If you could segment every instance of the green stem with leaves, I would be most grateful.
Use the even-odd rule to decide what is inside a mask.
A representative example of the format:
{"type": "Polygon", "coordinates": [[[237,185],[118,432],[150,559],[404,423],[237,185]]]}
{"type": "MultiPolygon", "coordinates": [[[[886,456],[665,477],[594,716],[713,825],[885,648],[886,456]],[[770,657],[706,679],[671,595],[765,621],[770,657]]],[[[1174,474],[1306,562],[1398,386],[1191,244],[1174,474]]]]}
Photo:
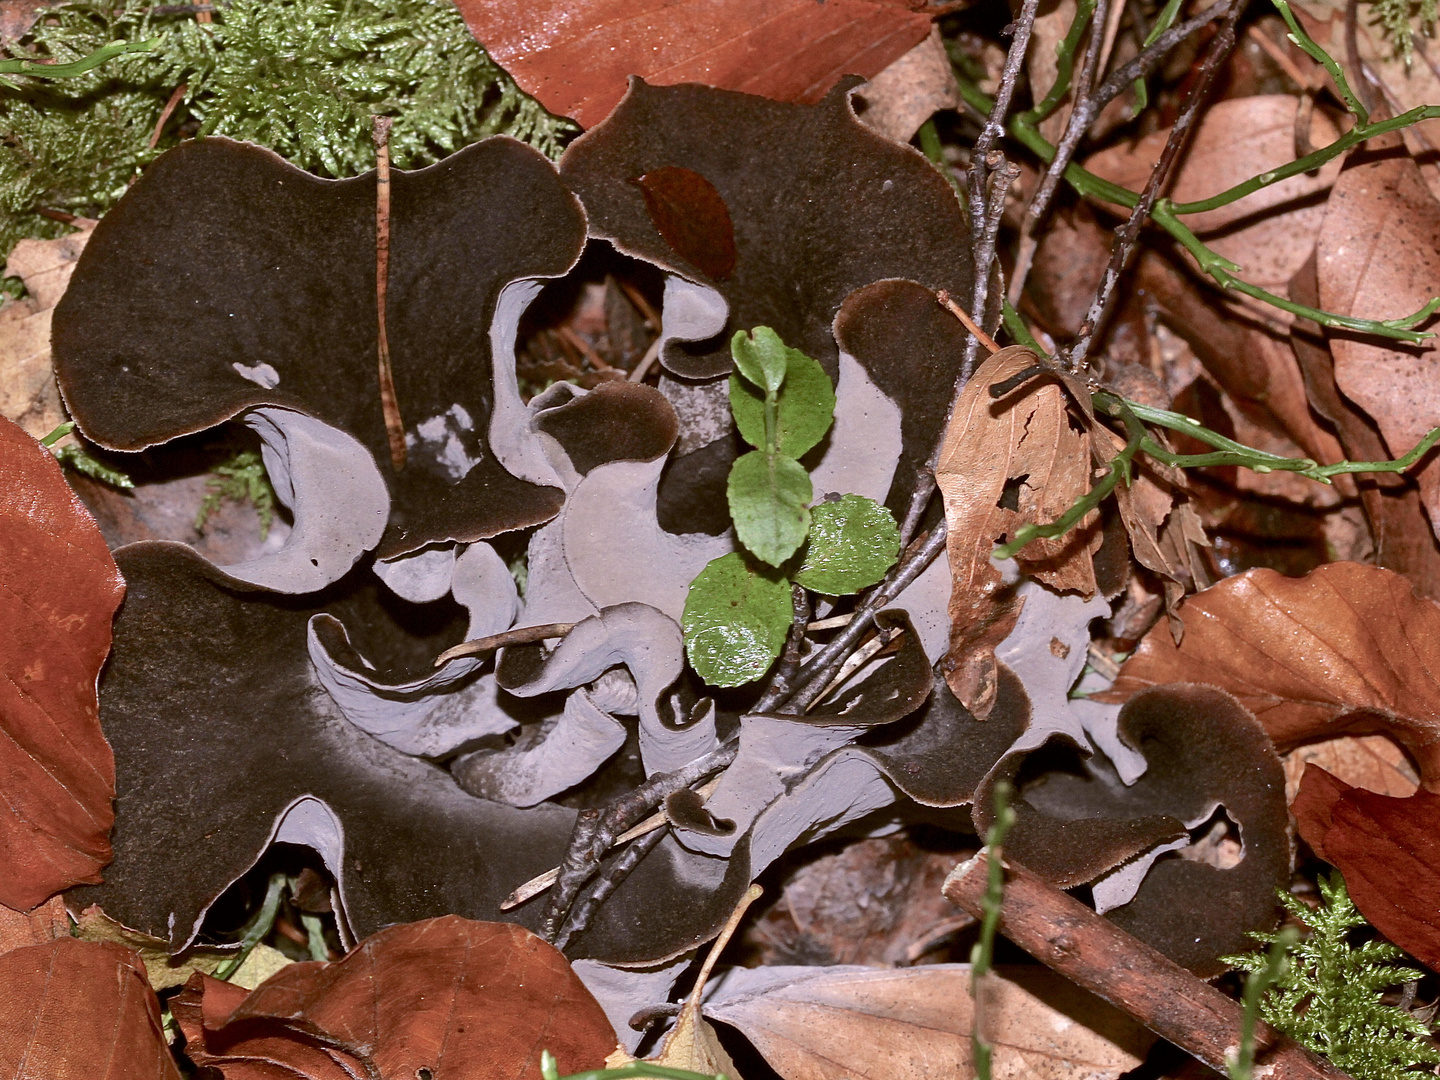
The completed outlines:
{"type": "Polygon", "coordinates": [[[992,1080],[993,1048],[985,1037],[983,986],[993,967],[994,944],[1003,902],[1004,876],[1002,848],[1005,836],[1015,821],[1015,812],[1009,804],[1010,785],[1002,780],[994,788],[994,817],[986,836],[985,852],[988,875],[986,892],[982,902],[982,917],[979,937],[971,952],[971,992],[974,1021],[972,1031],[972,1058],[977,1080],[992,1080]]]}
{"type": "MultiPolygon", "coordinates": [[[[1418,311],[1402,318],[1386,320],[1365,319],[1337,314],[1297,304],[1237,277],[1241,267],[1212,251],[1180,220],[1182,216],[1210,211],[1229,204],[1283,180],[1312,171],[1370,139],[1440,117],[1440,105],[1419,106],[1393,118],[1372,123],[1354,95],[1337,64],[1296,23],[1285,0],[1272,0],[1287,19],[1293,41],[1329,70],[1343,98],[1356,116],[1357,125],[1327,146],[1280,167],[1264,172],[1207,199],[1178,204],[1166,199],[1158,200],[1150,217],[1194,257],[1202,270],[1222,286],[1323,325],[1417,344],[1433,335],[1412,329],[1440,309],[1440,298],[1433,299],[1418,311]]],[[[1064,179],[1079,195],[1133,210],[1140,196],[1071,162],[1063,172],[1064,179]]],[[[1047,163],[1053,161],[1057,150],[1041,134],[1037,125],[1046,114],[1039,107],[1010,119],[1009,134],[1047,163]]],[[[957,79],[966,102],[987,115],[994,102],[957,71],[957,79]]],[[[1080,11],[1060,48],[1062,57],[1069,46],[1068,62],[1061,71],[1069,73],[1085,14],[1080,11]]],[[[1068,87],[1068,78],[1059,79],[1041,106],[1068,87]]],[[[1006,327],[1014,330],[1014,322],[1007,318],[1006,327]]]]}
{"type": "Polygon", "coordinates": [[[1281,978],[1286,964],[1286,954],[1299,938],[1298,929],[1286,926],[1277,936],[1268,953],[1263,967],[1251,973],[1246,981],[1242,997],[1242,1016],[1239,1046],[1233,1057],[1226,1056],[1230,1080],[1252,1080],[1254,1065],[1256,1028],[1259,1021],[1261,1003],[1266,991],[1281,978]]]}

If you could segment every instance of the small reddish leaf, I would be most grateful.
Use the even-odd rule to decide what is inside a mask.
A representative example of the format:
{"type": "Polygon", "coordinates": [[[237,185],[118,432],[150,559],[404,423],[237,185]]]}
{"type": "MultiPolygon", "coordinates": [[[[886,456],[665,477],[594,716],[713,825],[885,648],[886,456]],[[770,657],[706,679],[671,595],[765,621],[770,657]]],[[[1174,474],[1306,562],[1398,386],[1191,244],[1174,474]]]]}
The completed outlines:
{"type": "Polygon", "coordinates": [[[1392,941],[1429,966],[1440,971],[1440,795],[1422,790],[1407,798],[1394,798],[1345,785],[1317,768],[1307,769],[1296,808],[1302,834],[1320,854],[1317,839],[1323,846],[1323,857],[1341,869],[1351,897],[1364,917],[1392,941]]]}
{"type": "Polygon", "coordinates": [[[541,1050],[553,1052],[563,1074],[600,1066],[618,1041],[603,1011],[560,952],[520,926],[448,916],[381,930],[336,964],[300,963],[285,968],[242,1000],[227,986],[207,978],[191,979],[177,1012],[193,1045],[186,1050],[198,1064],[240,1064],[283,1059],[303,1066],[299,1075],[321,1078],[348,1076],[335,1065],[336,1059],[358,1061],[367,1075],[538,1078],[541,1050]],[[331,1049],[318,1050],[315,1039],[331,1049]]]}
{"type": "Polygon", "coordinates": [[[97,721],[96,679],[110,649],[112,616],[123,594],[123,583],[93,518],[70,490],[53,456],[11,421],[0,421],[0,624],[0,786],[6,791],[0,814],[0,903],[24,911],[70,885],[101,881],[100,870],[111,858],[108,834],[113,821],[114,760],[97,721]]]}
{"type": "Polygon", "coordinates": [[[456,4],[474,36],[521,87],[553,113],[571,117],[588,129],[605,118],[625,93],[628,77],[636,74],[657,85],[698,83],[782,100],[815,103],[846,73],[871,78],[926,38],[932,18],[903,0],[694,0],[673,0],[662,5],[638,5],[628,0],[539,0],[526,4],[499,4],[485,0],[457,0],[456,4]]]}
{"type": "Polygon", "coordinates": [[[159,1004],[146,979],[143,963],[135,952],[115,944],[89,943],[64,936],[50,943],[27,946],[0,955],[0,1075],[10,1080],[179,1080],[180,1075],[172,1059],[162,1030],[159,1004]]]}
{"type": "Polygon", "coordinates": [[[634,181],[641,189],[647,209],[656,228],[669,246],[678,254],[714,280],[724,280],[733,273],[737,259],[733,225],[724,199],[712,184],[699,172],[676,166],[666,166],[649,171],[634,181]]]}

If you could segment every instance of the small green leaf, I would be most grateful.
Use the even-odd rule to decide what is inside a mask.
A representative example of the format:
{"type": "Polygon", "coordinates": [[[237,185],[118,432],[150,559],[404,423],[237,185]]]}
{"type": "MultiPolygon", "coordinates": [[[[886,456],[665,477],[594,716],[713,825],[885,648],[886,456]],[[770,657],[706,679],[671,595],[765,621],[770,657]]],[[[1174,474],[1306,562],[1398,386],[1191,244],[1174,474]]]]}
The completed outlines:
{"type": "Polygon", "coordinates": [[[731,468],[727,487],[728,503],[739,541],[756,557],[773,566],[778,566],[796,552],[804,541],[810,524],[809,502],[814,495],[810,477],[797,460],[783,455],[768,455],[761,451],[752,451],[738,459],[731,468]]]}
{"type": "Polygon", "coordinates": [[[722,687],[739,686],[762,677],[781,651],[793,613],[789,583],[777,573],[755,566],[738,552],[712,560],[691,584],[682,616],[682,627],[690,664],[706,683],[722,687]]]}
{"type": "Polygon", "coordinates": [[[787,368],[788,350],[777,333],[768,327],[760,326],[753,329],[753,337],[739,330],[732,338],[732,355],[737,370],[748,380],[768,393],[778,391],[785,377],[787,368]]]}
{"type": "Polygon", "coordinates": [[[899,552],[899,530],[889,510],[869,498],[847,493],[838,500],[823,502],[812,509],[811,527],[803,563],[794,580],[806,588],[828,595],[844,595],[856,592],[880,581],[897,560],[899,552]]]}
{"type": "MultiPolygon", "coordinates": [[[[798,459],[820,442],[832,424],[836,400],[834,390],[829,378],[819,363],[798,350],[787,349],[787,364],[785,377],[777,396],[776,432],[779,452],[798,459]]],[[[731,374],[729,394],[732,412],[742,437],[759,449],[766,449],[764,419],[765,394],[756,387],[731,374]]]]}

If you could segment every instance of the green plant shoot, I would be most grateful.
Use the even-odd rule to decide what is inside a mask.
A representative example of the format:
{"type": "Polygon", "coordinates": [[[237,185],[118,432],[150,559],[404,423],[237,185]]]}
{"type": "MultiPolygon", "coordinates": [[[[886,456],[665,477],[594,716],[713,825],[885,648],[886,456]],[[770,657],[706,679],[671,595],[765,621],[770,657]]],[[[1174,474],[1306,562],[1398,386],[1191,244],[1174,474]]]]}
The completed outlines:
{"type": "Polygon", "coordinates": [[[713,560],[691,584],[681,622],[691,666],[712,686],[739,686],[762,677],[780,653],[792,620],[791,580],[812,591],[834,596],[851,594],[879,582],[899,557],[899,532],[891,512],[871,499],[855,494],[829,494],[812,508],[813,484],[800,458],[821,442],[833,423],[836,396],[828,375],[814,359],[786,345],[773,330],[763,326],[734,335],[731,345],[735,368],[728,385],[732,414],[742,438],[755,448],[735,461],[728,478],[727,496],[736,535],[744,550],[713,560]]]}
{"type": "Polygon", "coordinates": [[[1007,782],[1001,781],[995,785],[993,799],[994,817],[986,836],[985,850],[988,876],[986,893],[982,901],[983,915],[979,937],[971,951],[971,991],[974,1020],[972,1030],[972,1058],[977,1080],[992,1080],[993,1046],[988,1042],[984,1015],[985,983],[991,976],[995,940],[1003,899],[1004,875],[1002,848],[1005,836],[1016,820],[1015,810],[1009,805],[1011,789],[1007,782]]]}
{"type": "Polygon", "coordinates": [[[541,1057],[541,1072],[543,1080],[624,1080],[631,1077],[652,1077],[658,1080],[726,1080],[725,1074],[708,1075],[642,1061],[634,1061],[613,1069],[592,1070],[560,1077],[556,1060],[548,1050],[543,1050],[541,1057]]]}
{"type": "Polygon", "coordinates": [[[1252,971],[1246,981],[1242,996],[1242,1018],[1239,1047],[1233,1055],[1227,1054],[1227,1070],[1231,1080],[1253,1080],[1256,1026],[1259,1020],[1260,1003],[1265,993],[1281,978],[1287,963],[1287,952],[1298,939],[1299,933],[1292,927],[1286,927],[1277,935],[1262,964],[1252,971]]]}

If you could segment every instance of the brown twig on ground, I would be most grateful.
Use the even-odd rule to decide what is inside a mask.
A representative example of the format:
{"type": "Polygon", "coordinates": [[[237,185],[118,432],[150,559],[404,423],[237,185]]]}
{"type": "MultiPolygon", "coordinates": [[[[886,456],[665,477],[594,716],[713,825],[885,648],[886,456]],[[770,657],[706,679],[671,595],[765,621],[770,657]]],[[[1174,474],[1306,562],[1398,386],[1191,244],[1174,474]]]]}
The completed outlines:
{"type": "Polygon", "coordinates": [[[453,659],[479,655],[505,646],[538,642],[549,638],[564,637],[575,627],[575,623],[552,623],[532,626],[516,627],[487,637],[465,641],[442,652],[435,660],[434,666],[439,667],[453,659]]]}
{"type": "Polygon", "coordinates": [[[810,626],[811,609],[807,591],[800,585],[792,584],[792,622],[780,661],[767,687],[750,711],[762,714],[781,702],[793,691],[796,678],[800,672],[803,655],[803,643],[810,626]]]}
{"type": "Polygon", "coordinates": [[[187,84],[181,83],[174,90],[165,104],[148,140],[147,146],[153,150],[158,144],[165,126],[183,98],[188,89],[187,84]]]}
{"type": "Polygon", "coordinates": [[[392,465],[397,472],[404,468],[407,455],[403,425],[394,384],[386,327],[386,313],[390,240],[390,175],[389,134],[393,121],[391,117],[375,116],[373,122],[373,138],[376,150],[376,269],[378,374],[380,397],[392,465]]]}
{"type": "MultiPolygon", "coordinates": [[[[731,764],[739,752],[737,737],[673,772],[654,775],[629,793],[615,800],[603,809],[581,810],[550,896],[541,934],[549,941],[555,941],[568,913],[582,889],[598,872],[604,855],[622,835],[674,792],[690,787],[731,764]]],[[[579,910],[566,928],[567,938],[582,932],[594,907],[582,919],[579,910]]],[[[610,892],[620,883],[628,869],[619,875],[609,874],[601,887],[610,892]]],[[[662,828],[656,831],[662,837],[666,830],[662,828]]]]}
{"type": "MultiPolygon", "coordinates": [[[[1035,958],[1116,1007],[1210,1067],[1225,1074],[1228,1055],[1236,1052],[1241,1040],[1241,1005],[1014,861],[1005,860],[1005,886],[999,924],[1000,932],[1035,958]]],[[[1255,1075],[1270,1080],[1348,1080],[1347,1073],[1261,1022],[1255,1029],[1255,1075]]],[[[982,853],[955,868],[942,887],[945,897],[979,918],[987,883],[986,856],[982,853]]]]}
{"type": "Polygon", "coordinates": [[[1128,220],[1117,230],[1114,248],[1091,305],[1081,325],[1075,341],[1064,358],[1072,371],[1088,366],[1086,359],[1091,345],[1112,304],[1117,286],[1129,264],[1145,222],[1183,149],[1198,116],[1199,110],[1223,62],[1230,54],[1236,44],[1236,25],[1248,0],[1227,0],[1221,26],[1182,105],[1180,112],[1142,193],[1128,220]]]}

